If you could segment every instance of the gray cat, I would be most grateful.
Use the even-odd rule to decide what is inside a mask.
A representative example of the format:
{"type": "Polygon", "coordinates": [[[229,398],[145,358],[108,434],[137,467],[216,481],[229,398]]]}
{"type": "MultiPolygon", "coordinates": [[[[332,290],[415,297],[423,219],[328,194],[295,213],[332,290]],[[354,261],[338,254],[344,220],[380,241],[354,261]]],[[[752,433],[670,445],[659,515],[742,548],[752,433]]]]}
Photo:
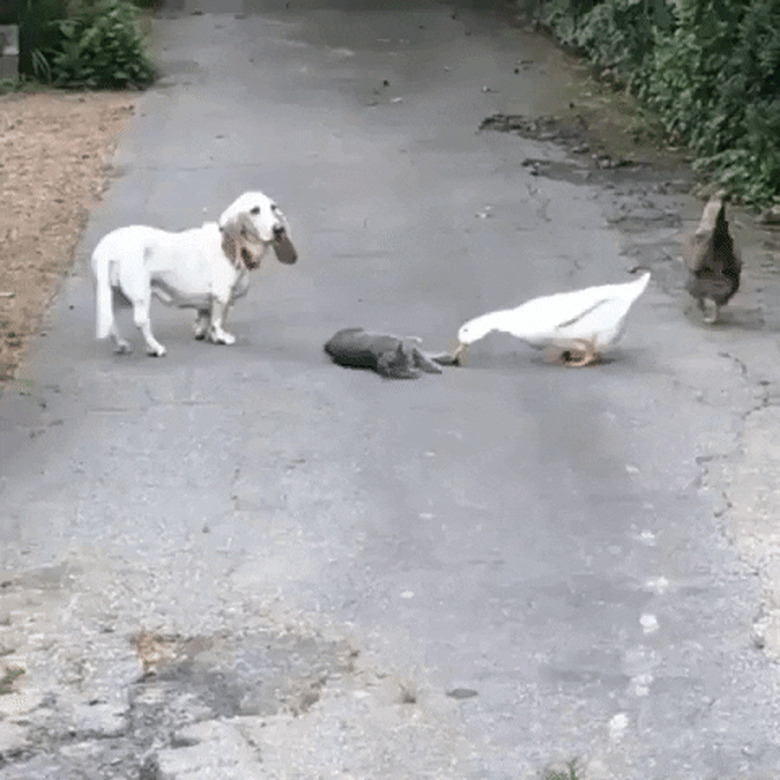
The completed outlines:
{"type": "Polygon", "coordinates": [[[362,328],[354,327],[340,330],[326,343],[324,348],[336,364],[348,367],[372,369],[384,377],[399,379],[416,379],[424,373],[442,373],[441,365],[454,365],[458,360],[448,353],[427,354],[418,347],[422,340],[415,337],[402,338],[391,335],[367,331],[362,328]]]}

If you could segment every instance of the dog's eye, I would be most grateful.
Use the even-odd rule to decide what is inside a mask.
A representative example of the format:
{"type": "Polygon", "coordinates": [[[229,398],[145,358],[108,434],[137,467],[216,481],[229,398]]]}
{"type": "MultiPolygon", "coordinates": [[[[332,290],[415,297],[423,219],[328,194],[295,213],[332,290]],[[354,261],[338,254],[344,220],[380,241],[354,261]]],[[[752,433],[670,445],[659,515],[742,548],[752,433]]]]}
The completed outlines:
{"type": "Polygon", "coordinates": [[[272,211],[272,212],[277,213],[279,210],[278,206],[274,203],[272,203],[270,207],[272,211]]]}
{"type": "Polygon", "coordinates": [[[255,206],[250,210],[250,214],[254,215],[258,215],[261,211],[260,206],[255,206]]]}

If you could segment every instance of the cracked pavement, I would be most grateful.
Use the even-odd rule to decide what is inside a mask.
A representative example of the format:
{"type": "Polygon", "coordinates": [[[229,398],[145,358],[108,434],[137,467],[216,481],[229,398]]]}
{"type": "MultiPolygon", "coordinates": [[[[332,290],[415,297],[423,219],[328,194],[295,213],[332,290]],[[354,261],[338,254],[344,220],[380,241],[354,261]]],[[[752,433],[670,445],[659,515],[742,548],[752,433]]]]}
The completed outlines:
{"type": "Polygon", "coordinates": [[[687,315],[676,242],[701,214],[680,160],[612,140],[634,164],[600,167],[601,157],[542,140],[477,129],[495,113],[541,116],[587,111],[591,127],[606,119],[609,103],[550,42],[509,26],[492,4],[390,3],[177,0],[162,10],[153,39],[165,76],[145,97],[119,148],[113,185],[89,221],[77,264],[18,378],[0,398],[0,778],[131,778],[177,780],[340,777],[535,778],[572,760],[586,779],[775,778],[780,763],[778,673],[780,603],[775,489],[780,463],[777,427],[778,235],[755,230],[736,210],[730,218],[746,262],[742,288],[714,329],[687,315]],[[238,343],[226,349],[192,341],[190,314],[156,307],[152,316],[168,357],[118,356],[92,338],[93,302],[85,261],[99,236],[116,226],[141,222],[179,230],[213,217],[241,191],[258,187],[279,199],[301,256],[294,269],[267,263],[231,316],[238,343]],[[632,311],[625,340],[605,365],[580,371],[551,366],[510,338],[494,335],[470,350],[467,366],[411,383],[332,366],[321,347],[338,328],[355,325],[419,336],[430,349],[444,348],[466,317],[548,292],[618,279],[638,261],[653,268],[651,286],[632,311]]]}

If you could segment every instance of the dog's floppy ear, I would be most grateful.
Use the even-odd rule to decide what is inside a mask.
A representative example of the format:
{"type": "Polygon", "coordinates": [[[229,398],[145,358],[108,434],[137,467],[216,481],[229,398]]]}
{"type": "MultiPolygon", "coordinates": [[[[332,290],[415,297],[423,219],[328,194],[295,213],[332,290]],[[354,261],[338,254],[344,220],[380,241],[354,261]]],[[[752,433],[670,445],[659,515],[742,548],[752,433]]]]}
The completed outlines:
{"type": "Polygon", "coordinates": [[[287,230],[285,229],[276,232],[272,246],[278,261],[285,264],[294,264],[297,260],[297,252],[292,242],[289,237],[287,230]]]}
{"type": "Polygon", "coordinates": [[[222,237],[222,249],[229,261],[237,268],[243,264],[252,269],[259,264],[262,253],[253,252],[249,250],[249,246],[260,244],[260,239],[251,218],[242,211],[233,218],[224,221],[219,226],[222,237]],[[245,255],[251,258],[251,262],[247,261],[245,255]]]}
{"type": "Polygon", "coordinates": [[[231,264],[237,267],[240,265],[239,247],[240,245],[240,230],[235,220],[230,220],[224,224],[220,224],[219,227],[221,234],[221,248],[231,264]]]}

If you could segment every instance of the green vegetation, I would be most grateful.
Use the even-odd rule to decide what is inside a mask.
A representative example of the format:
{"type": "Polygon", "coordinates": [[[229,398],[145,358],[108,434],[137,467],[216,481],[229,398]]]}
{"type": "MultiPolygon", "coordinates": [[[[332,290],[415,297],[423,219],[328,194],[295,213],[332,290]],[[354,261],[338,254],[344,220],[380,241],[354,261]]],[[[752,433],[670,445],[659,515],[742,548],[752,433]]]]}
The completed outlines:
{"type": "Polygon", "coordinates": [[[24,669],[17,667],[6,667],[4,671],[0,676],[0,695],[6,695],[11,693],[14,681],[25,673],[24,669]]]}
{"type": "Polygon", "coordinates": [[[2,78],[0,81],[0,95],[4,95],[14,93],[27,93],[44,91],[48,88],[39,82],[34,80],[21,78],[2,78]]]}
{"type": "Polygon", "coordinates": [[[16,24],[16,4],[17,0],[0,0],[0,25],[16,24]]]}
{"type": "Polygon", "coordinates": [[[593,63],[611,73],[657,113],[670,140],[687,144],[694,154],[696,167],[725,187],[735,198],[757,205],[780,202],[780,0],[538,0],[521,3],[557,36],[561,42],[580,51],[593,63]]]}
{"type": "Polygon", "coordinates": [[[567,770],[554,770],[548,771],[545,775],[545,780],[579,780],[576,771],[576,761],[567,762],[567,770]]]}
{"type": "Polygon", "coordinates": [[[43,79],[50,76],[49,64],[44,53],[57,44],[58,38],[56,22],[67,15],[66,0],[20,0],[18,7],[19,31],[19,72],[22,77],[43,79]]]}
{"type": "Polygon", "coordinates": [[[60,37],[59,45],[48,52],[53,84],[57,86],[99,88],[146,87],[155,79],[155,67],[145,52],[137,7],[125,0],[79,0],[71,5],[68,17],[58,22],[57,27],[60,37]]]}
{"type": "Polygon", "coordinates": [[[100,89],[144,88],[155,80],[156,70],[146,51],[139,8],[128,0],[22,0],[20,8],[20,73],[58,87],[100,89]]]}

